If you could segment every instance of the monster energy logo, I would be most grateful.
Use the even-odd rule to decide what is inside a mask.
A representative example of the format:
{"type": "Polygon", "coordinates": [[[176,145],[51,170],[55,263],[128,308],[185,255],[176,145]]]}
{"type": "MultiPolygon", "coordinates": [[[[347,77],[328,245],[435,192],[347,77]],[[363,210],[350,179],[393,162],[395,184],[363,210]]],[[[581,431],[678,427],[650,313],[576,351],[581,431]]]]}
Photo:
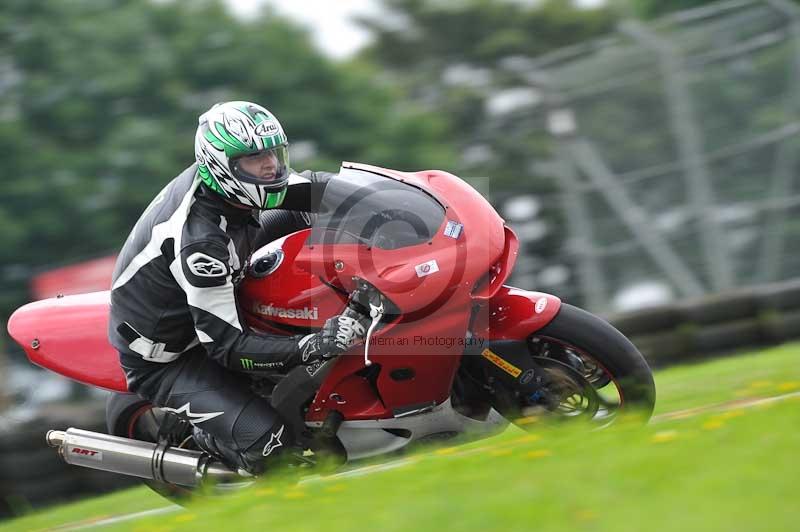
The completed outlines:
{"type": "Polygon", "coordinates": [[[240,363],[243,370],[254,371],[252,370],[265,371],[270,371],[284,367],[284,362],[271,362],[255,361],[251,359],[245,358],[240,358],[240,363]]]}

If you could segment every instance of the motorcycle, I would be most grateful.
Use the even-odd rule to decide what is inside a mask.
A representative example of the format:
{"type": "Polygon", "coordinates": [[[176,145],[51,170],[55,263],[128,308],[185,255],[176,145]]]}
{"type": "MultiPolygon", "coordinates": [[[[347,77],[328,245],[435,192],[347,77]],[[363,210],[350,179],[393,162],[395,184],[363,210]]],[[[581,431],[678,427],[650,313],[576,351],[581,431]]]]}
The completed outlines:
{"type": "MultiPolygon", "coordinates": [[[[317,456],[340,465],[399,452],[416,443],[458,437],[475,440],[497,434],[512,423],[529,430],[536,419],[582,419],[591,427],[607,426],[629,410],[648,420],[655,403],[655,388],[650,368],[635,346],[609,323],[550,295],[504,285],[514,266],[519,248],[517,237],[487,201],[466,182],[442,170],[408,173],[347,162],[315,198],[318,207],[308,226],[281,236],[253,253],[237,291],[242,314],[250,328],[279,335],[318,331],[326,320],[356,302],[371,318],[366,340],[334,360],[253,378],[252,389],[269,400],[298,438],[298,461],[313,468],[317,456]]],[[[165,496],[178,499],[210,480],[235,483],[247,478],[192,446],[190,412],[157,407],[128,391],[117,353],[106,340],[110,294],[100,292],[42,300],[21,307],[9,319],[8,330],[34,363],[82,383],[112,391],[106,410],[108,435],[74,428],[48,431],[46,439],[71,464],[136,476],[165,496]]]]}

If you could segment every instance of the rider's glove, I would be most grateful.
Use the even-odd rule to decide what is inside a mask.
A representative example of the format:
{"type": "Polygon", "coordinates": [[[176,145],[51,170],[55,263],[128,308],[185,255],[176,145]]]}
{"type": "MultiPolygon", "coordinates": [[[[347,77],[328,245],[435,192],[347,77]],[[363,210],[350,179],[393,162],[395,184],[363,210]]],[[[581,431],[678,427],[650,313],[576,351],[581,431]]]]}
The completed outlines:
{"type": "Polygon", "coordinates": [[[318,333],[310,334],[302,338],[299,343],[300,363],[306,365],[310,364],[319,360],[327,360],[336,357],[356,343],[365,339],[370,319],[348,307],[343,314],[328,319],[323,327],[318,333]]]}

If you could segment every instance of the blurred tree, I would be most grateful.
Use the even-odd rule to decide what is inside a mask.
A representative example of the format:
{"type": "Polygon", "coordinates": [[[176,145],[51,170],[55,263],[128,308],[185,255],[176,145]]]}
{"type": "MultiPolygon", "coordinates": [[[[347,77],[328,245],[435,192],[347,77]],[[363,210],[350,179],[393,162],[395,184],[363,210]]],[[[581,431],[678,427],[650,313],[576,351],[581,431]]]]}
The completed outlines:
{"type": "Polygon", "coordinates": [[[333,63],[312,47],[307,33],[266,9],[247,22],[233,18],[218,0],[187,2],[150,2],[143,0],[96,0],[50,1],[5,0],[0,7],[0,139],[5,148],[2,157],[4,191],[0,205],[0,316],[22,301],[26,277],[36,268],[116,251],[146,204],[167,181],[193,161],[193,140],[197,116],[215,102],[228,99],[249,99],[266,105],[281,119],[303,167],[336,170],[341,160],[356,160],[405,169],[452,165],[454,158],[444,135],[444,120],[408,104],[400,105],[399,89],[380,84],[373,69],[363,62],[333,63]]]}

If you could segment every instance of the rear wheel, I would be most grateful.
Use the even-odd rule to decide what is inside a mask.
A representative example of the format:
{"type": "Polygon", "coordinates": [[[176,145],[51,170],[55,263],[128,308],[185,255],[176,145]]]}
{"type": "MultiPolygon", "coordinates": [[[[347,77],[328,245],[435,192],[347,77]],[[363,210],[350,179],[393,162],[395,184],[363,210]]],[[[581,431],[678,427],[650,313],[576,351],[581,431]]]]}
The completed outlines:
{"type": "Polygon", "coordinates": [[[532,416],[544,415],[550,418],[584,418],[602,426],[612,423],[623,411],[639,415],[645,421],[651,416],[655,403],[655,386],[650,368],[638,349],[620,332],[601,318],[568,304],[562,304],[560,311],[548,325],[532,334],[527,340],[527,349],[545,375],[544,384],[541,389],[527,396],[515,396],[513,406],[506,399],[506,409],[516,410],[516,423],[526,429],[532,416]]]}

